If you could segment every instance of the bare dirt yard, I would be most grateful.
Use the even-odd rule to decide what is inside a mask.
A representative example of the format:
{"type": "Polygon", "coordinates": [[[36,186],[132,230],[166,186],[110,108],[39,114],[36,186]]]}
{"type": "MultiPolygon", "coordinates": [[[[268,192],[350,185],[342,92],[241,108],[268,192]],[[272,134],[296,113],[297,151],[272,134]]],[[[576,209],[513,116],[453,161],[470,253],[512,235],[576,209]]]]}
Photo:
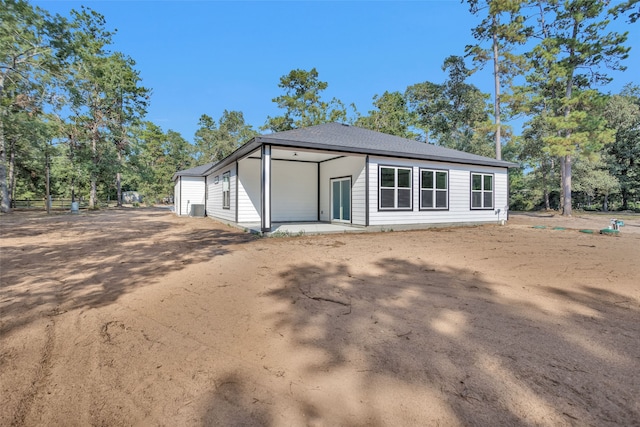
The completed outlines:
{"type": "Polygon", "coordinates": [[[628,216],[619,236],[581,233],[579,229],[607,227],[610,216],[582,216],[566,219],[551,215],[512,215],[509,224],[413,231],[270,238],[258,238],[207,218],[179,218],[163,209],[120,209],[73,215],[18,212],[1,217],[0,370],[0,426],[166,425],[369,426],[395,425],[640,426],[640,216],[628,216]]]}

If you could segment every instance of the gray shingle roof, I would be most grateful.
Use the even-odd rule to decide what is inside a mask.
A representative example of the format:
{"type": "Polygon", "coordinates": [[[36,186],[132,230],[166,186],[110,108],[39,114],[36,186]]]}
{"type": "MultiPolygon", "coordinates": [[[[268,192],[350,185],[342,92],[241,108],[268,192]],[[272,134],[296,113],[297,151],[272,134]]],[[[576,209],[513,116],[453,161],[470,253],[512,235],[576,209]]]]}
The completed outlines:
{"type": "Polygon", "coordinates": [[[179,176],[193,176],[197,177],[201,176],[205,176],[206,172],[216,163],[212,163],[214,162],[192,168],[176,172],[173,176],[172,180],[176,181],[174,180],[179,176]]]}
{"type": "Polygon", "coordinates": [[[444,161],[459,163],[506,167],[515,167],[515,164],[430,144],[423,143],[358,127],[334,123],[328,123],[306,128],[297,129],[261,136],[255,139],[261,142],[303,148],[314,148],[365,154],[374,154],[388,156],[444,161]]]}
{"type": "Polygon", "coordinates": [[[220,168],[258,148],[262,143],[291,147],[334,151],[347,153],[368,154],[385,156],[489,166],[506,167],[515,167],[517,164],[476,155],[435,145],[424,143],[353,126],[336,123],[328,123],[320,125],[280,132],[256,137],[227,157],[219,162],[204,165],[178,172],[173,176],[174,181],[178,176],[205,176],[207,172],[213,168],[220,168]]]}

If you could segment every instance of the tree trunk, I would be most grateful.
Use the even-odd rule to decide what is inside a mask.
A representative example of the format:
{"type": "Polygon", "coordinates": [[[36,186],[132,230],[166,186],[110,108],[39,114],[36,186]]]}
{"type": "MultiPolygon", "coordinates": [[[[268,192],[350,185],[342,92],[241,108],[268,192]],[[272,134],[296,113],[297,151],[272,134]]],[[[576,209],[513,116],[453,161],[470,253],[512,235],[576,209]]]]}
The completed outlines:
{"type": "MultiPolygon", "coordinates": [[[[9,213],[11,210],[11,202],[9,194],[6,165],[6,154],[3,121],[4,117],[2,111],[0,111],[0,200],[0,211],[4,213],[9,213]]],[[[0,96],[2,92],[0,89],[0,96]]]]}
{"type": "Polygon", "coordinates": [[[495,16],[493,18],[494,29],[493,36],[493,52],[494,74],[494,79],[495,97],[494,104],[495,124],[496,128],[495,135],[495,141],[496,159],[501,161],[501,133],[500,100],[500,78],[499,65],[498,44],[498,40],[495,26],[497,26],[497,20],[495,16]]]}
{"type": "Polygon", "coordinates": [[[603,210],[604,212],[608,212],[608,195],[604,195],[603,204],[603,210]]]}
{"type": "Polygon", "coordinates": [[[92,134],[92,161],[93,165],[92,170],[90,176],[90,192],[89,209],[97,209],[97,181],[98,159],[97,146],[98,134],[97,125],[95,125],[92,134]]]}
{"type": "Polygon", "coordinates": [[[96,209],[97,205],[97,186],[95,176],[92,176],[90,186],[90,193],[89,208],[92,209],[96,209]]]}
{"type": "Polygon", "coordinates": [[[572,160],[571,155],[565,155],[562,161],[564,172],[562,183],[563,194],[562,207],[562,216],[572,216],[572,204],[571,189],[572,167],[572,160]]]}
{"type": "MultiPolygon", "coordinates": [[[[116,174],[116,179],[117,201],[117,207],[122,207],[122,201],[121,180],[121,173],[119,170],[116,174]]],[[[118,149],[118,167],[120,168],[122,165],[122,150],[118,149]]]]}
{"type": "Polygon", "coordinates": [[[566,165],[564,161],[564,157],[559,159],[560,167],[560,192],[559,199],[558,210],[563,211],[564,196],[564,192],[565,188],[564,189],[565,175],[565,169],[566,165]]]}
{"type": "MultiPolygon", "coordinates": [[[[6,154],[4,132],[4,111],[0,108],[0,200],[0,212],[7,213],[11,212],[11,203],[7,179],[6,160],[6,154]]],[[[0,71],[0,99],[2,98],[4,87],[4,82],[5,74],[0,71]]]]}
{"type": "Polygon", "coordinates": [[[545,187],[544,190],[544,196],[545,210],[548,211],[551,209],[550,206],[550,198],[548,188],[545,187]]]}
{"type": "Polygon", "coordinates": [[[14,200],[15,192],[15,143],[13,140],[9,147],[9,164],[8,187],[9,199],[10,201],[14,200]]]}
{"type": "Polygon", "coordinates": [[[50,204],[51,195],[50,194],[50,170],[49,157],[49,153],[47,148],[44,149],[46,149],[45,158],[45,170],[46,180],[45,184],[46,192],[45,198],[46,197],[45,203],[46,209],[47,214],[50,214],[51,207],[50,204]]]}

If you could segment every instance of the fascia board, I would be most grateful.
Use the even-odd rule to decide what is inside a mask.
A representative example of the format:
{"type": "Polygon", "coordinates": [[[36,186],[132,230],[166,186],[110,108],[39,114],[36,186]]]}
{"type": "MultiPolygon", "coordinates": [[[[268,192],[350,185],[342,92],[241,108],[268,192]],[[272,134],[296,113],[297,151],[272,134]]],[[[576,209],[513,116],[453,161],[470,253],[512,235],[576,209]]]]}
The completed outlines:
{"type": "Polygon", "coordinates": [[[430,155],[407,153],[375,149],[369,149],[353,147],[346,147],[342,150],[334,145],[306,142],[265,137],[256,138],[259,142],[293,148],[299,148],[314,149],[337,152],[379,156],[421,160],[427,160],[461,164],[500,167],[513,168],[519,165],[509,162],[496,160],[492,162],[490,159],[477,161],[473,159],[464,159],[446,156],[430,155]]]}

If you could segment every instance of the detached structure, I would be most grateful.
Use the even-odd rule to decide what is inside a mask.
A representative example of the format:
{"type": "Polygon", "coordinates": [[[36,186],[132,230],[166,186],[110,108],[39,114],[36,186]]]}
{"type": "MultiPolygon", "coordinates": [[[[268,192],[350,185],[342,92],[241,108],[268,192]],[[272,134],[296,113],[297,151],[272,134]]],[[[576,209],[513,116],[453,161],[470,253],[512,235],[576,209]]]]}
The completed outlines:
{"type": "Polygon", "coordinates": [[[359,227],[497,222],[507,218],[508,198],[508,168],[515,164],[410,140],[343,124],[330,123],[255,137],[221,161],[178,172],[173,177],[175,184],[175,212],[179,215],[205,215],[224,221],[239,224],[260,224],[260,231],[270,232],[274,223],[299,222],[322,222],[346,224],[359,227]]]}

